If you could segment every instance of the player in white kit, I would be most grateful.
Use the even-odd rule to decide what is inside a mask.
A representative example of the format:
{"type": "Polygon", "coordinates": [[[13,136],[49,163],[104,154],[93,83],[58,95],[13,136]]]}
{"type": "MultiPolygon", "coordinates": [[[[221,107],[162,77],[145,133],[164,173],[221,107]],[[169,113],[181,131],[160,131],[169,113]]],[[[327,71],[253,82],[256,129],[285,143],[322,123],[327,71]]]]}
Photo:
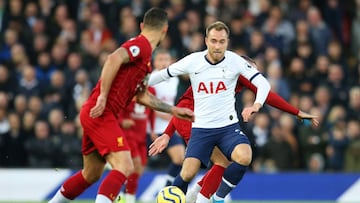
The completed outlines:
{"type": "MultiPolygon", "coordinates": [[[[181,169],[184,157],[185,151],[185,145],[183,139],[179,135],[175,134],[170,140],[166,151],[171,160],[171,162],[168,168],[165,185],[171,185],[175,178],[179,173],[181,169]]],[[[152,86],[155,90],[155,94],[157,98],[166,103],[171,105],[175,105],[175,99],[177,94],[177,90],[179,82],[179,77],[172,77],[170,79],[154,85],[152,86]]],[[[163,69],[166,69],[170,65],[172,61],[171,54],[167,50],[163,49],[159,49],[154,53],[153,66],[153,74],[163,69]]],[[[151,136],[152,140],[163,134],[163,133],[172,117],[171,114],[156,111],[154,127],[154,132],[151,136]]]]}
{"type": "MultiPolygon", "coordinates": [[[[253,105],[244,108],[242,112],[243,119],[246,123],[254,112],[258,112],[264,103],[270,90],[270,84],[259,72],[256,68],[252,66],[244,59],[237,54],[227,50],[229,33],[229,28],[223,23],[219,21],[207,26],[205,42],[208,50],[193,53],[183,58],[166,69],[151,75],[149,81],[149,85],[155,84],[173,77],[184,74],[189,74],[194,96],[194,106],[195,120],[192,126],[192,130],[181,172],[176,178],[173,184],[181,189],[186,193],[188,185],[200,169],[201,164],[208,164],[214,146],[218,146],[227,158],[233,161],[231,165],[225,170],[221,184],[213,198],[214,202],[223,202],[226,195],[240,182],[250,163],[252,158],[252,153],[249,140],[245,134],[241,131],[235,108],[235,87],[240,74],[251,81],[257,88],[256,98],[253,105]]],[[[198,196],[197,203],[208,202],[210,200],[203,196],[198,196]]],[[[156,144],[151,146],[157,148],[156,144]]]]}

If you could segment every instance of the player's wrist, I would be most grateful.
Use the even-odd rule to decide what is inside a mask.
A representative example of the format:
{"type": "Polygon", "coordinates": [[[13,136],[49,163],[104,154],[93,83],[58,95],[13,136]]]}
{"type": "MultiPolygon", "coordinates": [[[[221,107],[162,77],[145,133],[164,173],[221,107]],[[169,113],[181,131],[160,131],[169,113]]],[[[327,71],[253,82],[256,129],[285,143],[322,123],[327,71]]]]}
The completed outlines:
{"type": "Polygon", "coordinates": [[[254,102],[253,107],[256,111],[258,111],[262,108],[262,104],[258,103],[255,103],[254,102]]]}

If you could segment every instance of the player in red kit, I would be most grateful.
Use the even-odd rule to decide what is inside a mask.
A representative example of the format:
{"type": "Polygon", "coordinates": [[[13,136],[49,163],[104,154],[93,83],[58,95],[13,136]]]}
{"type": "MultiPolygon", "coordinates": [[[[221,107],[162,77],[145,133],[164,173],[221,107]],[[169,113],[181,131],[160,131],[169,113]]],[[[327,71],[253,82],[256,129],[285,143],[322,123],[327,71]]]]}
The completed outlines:
{"type": "MultiPolygon", "coordinates": [[[[186,194],[186,202],[191,203],[195,202],[197,193],[199,193],[209,199],[216,191],[221,181],[222,176],[226,167],[231,163],[216,146],[210,159],[213,163],[213,165],[210,169],[194,187],[193,189],[186,194]]],[[[153,142],[150,146],[149,154],[152,155],[162,152],[166,148],[168,141],[175,131],[184,138],[186,144],[189,140],[191,135],[191,129],[192,123],[190,122],[173,117],[170,121],[162,136],[153,142]]],[[[287,103],[286,101],[274,92],[270,92],[266,100],[266,103],[285,112],[295,115],[300,119],[311,119],[313,125],[318,125],[319,123],[315,116],[303,112],[287,103]]],[[[178,101],[177,107],[186,107],[192,109],[194,108],[194,102],[192,89],[190,86],[178,101]]],[[[235,92],[237,93],[241,91],[243,87],[246,87],[256,94],[257,89],[249,80],[242,76],[239,76],[235,92]]],[[[250,58],[243,56],[250,62],[255,63],[250,58]]]]}
{"type": "MultiPolygon", "coordinates": [[[[134,99],[132,102],[128,105],[126,109],[121,112],[119,116],[119,123],[124,132],[130,147],[131,155],[135,170],[132,174],[130,174],[127,180],[124,195],[121,195],[125,203],[135,203],[136,198],[136,194],[138,186],[138,182],[140,177],[143,173],[147,162],[147,127],[150,123],[150,130],[153,131],[154,127],[155,113],[152,109],[140,104],[136,103],[134,99]]],[[[155,94],[154,88],[148,87],[149,92],[155,94]]]]}
{"type": "Polygon", "coordinates": [[[150,61],[152,52],[166,35],[168,27],[167,13],[162,9],[156,8],[152,8],[145,13],[143,20],[140,26],[142,32],[136,37],[129,40],[108,56],[102,70],[99,80],[88,99],[84,104],[80,112],[80,121],[83,128],[82,148],[83,160],[83,169],[78,172],[66,180],[49,203],[60,203],[67,202],[76,198],[85,190],[94,183],[99,180],[103,173],[105,164],[109,163],[112,169],[103,180],[100,185],[96,196],[95,203],[112,203],[117,196],[122,186],[129,175],[133,173],[134,168],[130,152],[130,147],[123,131],[118,124],[118,116],[121,110],[125,108],[132,100],[135,96],[137,102],[159,111],[167,112],[179,117],[190,120],[194,120],[194,113],[189,109],[176,107],[163,103],[153,95],[147,91],[147,76],[151,71],[150,61]]]}

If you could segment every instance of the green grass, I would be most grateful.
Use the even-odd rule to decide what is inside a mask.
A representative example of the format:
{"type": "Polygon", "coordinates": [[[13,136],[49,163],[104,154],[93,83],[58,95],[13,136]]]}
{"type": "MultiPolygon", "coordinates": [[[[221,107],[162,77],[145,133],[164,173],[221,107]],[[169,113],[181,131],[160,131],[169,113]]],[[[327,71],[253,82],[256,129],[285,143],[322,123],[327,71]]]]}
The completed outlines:
{"type": "MultiPolygon", "coordinates": [[[[230,202],[233,203],[337,203],[334,201],[233,201],[235,202],[230,202]]],[[[94,200],[89,200],[87,201],[73,201],[70,203],[94,203],[94,200]]],[[[39,203],[37,202],[1,202],[0,200],[0,203],[39,203]]],[[[137,202],[140,203],[144,203],[146,202],[137,202]]],[[[151,203],[152,202],[148,202],[146,203],[151,203]]],[[[45,203],[47,202],[43,202],[41,203],[45,203]]]]}

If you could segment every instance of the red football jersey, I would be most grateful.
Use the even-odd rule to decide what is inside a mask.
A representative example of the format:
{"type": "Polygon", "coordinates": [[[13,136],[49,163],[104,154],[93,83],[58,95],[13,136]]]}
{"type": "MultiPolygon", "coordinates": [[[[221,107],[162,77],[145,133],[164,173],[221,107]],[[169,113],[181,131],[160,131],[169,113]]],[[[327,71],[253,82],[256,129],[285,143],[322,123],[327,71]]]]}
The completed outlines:
{"type": "MultiPolygon", "coordinates": [[[[119,118],[118,118],[120,125],[123,119],[130,119],[134,121],[135,125],[132,127],[128,129],[123,129],[126,134],[128,140],[133,139],[140,143],[142,142],[146,142],[147,131],[147,127],[148,121],[152,129],[154,126],[155,113],[152,109],[143,105],[137,103],[133,99],[128,106],[124,110],[120,111],[119,118]]],[[[152,87],[148,87],[149,92],[153,93],[154,95],[155,91],[152,87]]]]}
{"type": "MultiPolygon", "coordinates": [[[[110,109],[115,115],[118,115],[120,109],[124,109],[131,101],[136,94],[139,88],[143,88],[146,86],[148,77],[147,76],[151,71],[151,64],[150,64],[152,49],[150,43],[144,36],[140,35],[130,40],[129,40],[120,46],[127,50],[130,59],[128,63],[122,65],[119,70],[115,77],[110,90],[107,101],[106,108],[110,109]]],[[[87,102],[91,103],[96,104],[97,98],[100,93],[101,80],[100,79],[92,91],[92,92],[87,102]]]]}

